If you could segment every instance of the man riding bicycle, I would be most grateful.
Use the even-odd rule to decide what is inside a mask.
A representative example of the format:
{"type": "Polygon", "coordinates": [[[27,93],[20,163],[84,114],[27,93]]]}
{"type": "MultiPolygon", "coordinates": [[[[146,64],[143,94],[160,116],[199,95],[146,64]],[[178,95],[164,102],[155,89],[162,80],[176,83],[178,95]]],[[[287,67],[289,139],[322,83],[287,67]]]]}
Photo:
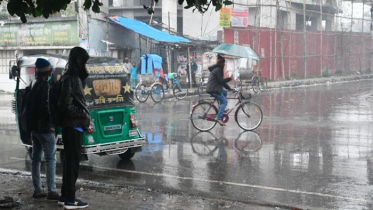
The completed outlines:
{"type": "Polygon", "coordinates": [[[217,57],[217,62],[215,65],[211,66],[208,68],[210,72],[207,84],[206,91],[208,93],[213,97],[217,99],[220,103],[218,113],[215,119],[221,126],[225,126],[225,124],[222,120],[223,115],[225,109],[227,105],[227,98],[226,100],[227,93],[226,89],[230,91],[233,91],[232,90],[227,83],[232,80],[230,79],[232,78],[225,78],[224,80],[224,73],[225,59],[219,53],[217,57]],[[225,89],[222,88],[224,87],[225,89]]]}

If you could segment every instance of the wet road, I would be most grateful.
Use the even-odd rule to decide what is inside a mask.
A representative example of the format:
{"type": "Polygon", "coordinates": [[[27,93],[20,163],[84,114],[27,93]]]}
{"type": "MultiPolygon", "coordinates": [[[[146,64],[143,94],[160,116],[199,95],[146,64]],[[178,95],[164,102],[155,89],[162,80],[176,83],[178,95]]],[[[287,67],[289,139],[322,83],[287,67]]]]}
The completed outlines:
{"type": "MultiPolygon", "coordinates": [[[[237,126],[232,115],[226,127],[217,126],[209,133],[198,133],[188,120],[190,108],[198,99],[193,97],[183,101],[167,100],[161,104],[147,103],[137,105],[139,127],[147,139],[147,144],[141,153],[137,153],[131,161],[121,161],[118,156],[100,156],[90,155],[89,160],[83,163],[82,178],[116,184],[128,184],[146,188],[175,192],[182,192],[215,198],[222,198],[238,201],[282,205],[313,209],[373,209],[373,144],[372,140],[373,132],[372,120],[373,86],[371,81],[357,82],[289,89],[274,90],[255,95],[252,100],[260,105],[264,114],[263,124],[254,132],[244,132],[237,126]]],[[[6,98],[2,96],[0,104],[0,140],[0,168],[9,168],[29,170],[31,165],[23,147],[19,146],[15,126],[9,107],[3,107],[9,103],[10,97],[6,98]]]]}

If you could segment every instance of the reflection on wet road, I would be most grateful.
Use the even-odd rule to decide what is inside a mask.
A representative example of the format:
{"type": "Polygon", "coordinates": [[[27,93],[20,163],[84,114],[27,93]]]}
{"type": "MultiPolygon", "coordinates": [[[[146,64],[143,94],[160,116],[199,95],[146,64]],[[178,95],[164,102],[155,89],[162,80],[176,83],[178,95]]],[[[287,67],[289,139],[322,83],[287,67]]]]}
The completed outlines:
{"type": "MultiPolygon", "coordinates": [[[[261,106],[264,115],[263,124],[254,132],[243,132],[232,118],[225,128],[217,126],[210,132],[197,132],[188,120],[190,108],[198,99],[193,97],[183,101],[168,100],[160,104],[146,103],[137,105],[138,123],[147,143],[142,152],[135,155],[131,161],[124,161],[116,156],[101,157],[90,154],[89,161],[84,162],[82,177],[111,183],[128,184],[149,188],[198,194],[216,198],[223,198],[242,201],[258,201],[266,203],[274,203],[313,209],[371,209],[373,201],[373,147],[372,142],[373,132],[372,121],[373,85],[371,81],[365,81],[324,86],[276,90],[262,93],[253,97],[253,101],[261,106]]],[[[9,149],[1,149],[1,167],[25,169],[25,161],[18,160],[25,157],[23,148],[19,147],[14,140],[6,140],[9,149]]],[[[233,102],[227,106],[234,106],[233,102]]]]}

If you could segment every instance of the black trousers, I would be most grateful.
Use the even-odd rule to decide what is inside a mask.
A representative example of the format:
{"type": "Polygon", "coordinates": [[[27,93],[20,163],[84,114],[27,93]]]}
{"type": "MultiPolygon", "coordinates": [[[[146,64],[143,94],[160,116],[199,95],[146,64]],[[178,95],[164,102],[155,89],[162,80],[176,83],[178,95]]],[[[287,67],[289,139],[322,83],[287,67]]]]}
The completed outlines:
{"type": "Polygon", "coordinates": [[[76,199],[75,194],[76,189],[75,185],[78,177],[80,165],[81,143],[82,133],[78,131],[73,128],[63,128],[62,132],[62,136],[64,145],[64,149],[63,172],[63,177],[61,191],[61,196],[65,197],[67,201],[73,201],[76,199]]]}
{"type": "MultiPolygon", "coordinates": [[[[196,80],[195,73],[191,75],[192,77],[192,85],[195,86],[196,86],[196,80]]],[[[187,74],[188,80],[190,80],[189,74],[187,74]]],[[[190,86],[190,81],[188,83],[190,86]]]]}

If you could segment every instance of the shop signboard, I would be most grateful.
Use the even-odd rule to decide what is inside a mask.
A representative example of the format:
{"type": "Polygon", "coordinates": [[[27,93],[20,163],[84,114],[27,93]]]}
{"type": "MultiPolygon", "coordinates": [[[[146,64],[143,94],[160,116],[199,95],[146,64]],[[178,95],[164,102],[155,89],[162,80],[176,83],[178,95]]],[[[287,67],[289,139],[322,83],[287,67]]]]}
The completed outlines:
{"type": "Polygon", "coordinates": [[[231,18],[231,27],[247,27],[248,23],[248,8],[244,8],[237,7],[233,8],[232,7],[231,18]]]}
{"type": "Polygon", "coordinates": [[[20,24],[6,24],[0,28],[0,47],[13,47],[36,46],[70,46],[79,45],[78,31],[77,26],[77,20],[69,20],[67,21],[57,21],[36,23],[20,24]]]}
{"type": "Polygon", "coordinates": [[[220,16],[219,25],[220,27],[224,27],[228,28],[230,27],[231,19],[231,8],[221,8],[220,12],[220,16]]]}

